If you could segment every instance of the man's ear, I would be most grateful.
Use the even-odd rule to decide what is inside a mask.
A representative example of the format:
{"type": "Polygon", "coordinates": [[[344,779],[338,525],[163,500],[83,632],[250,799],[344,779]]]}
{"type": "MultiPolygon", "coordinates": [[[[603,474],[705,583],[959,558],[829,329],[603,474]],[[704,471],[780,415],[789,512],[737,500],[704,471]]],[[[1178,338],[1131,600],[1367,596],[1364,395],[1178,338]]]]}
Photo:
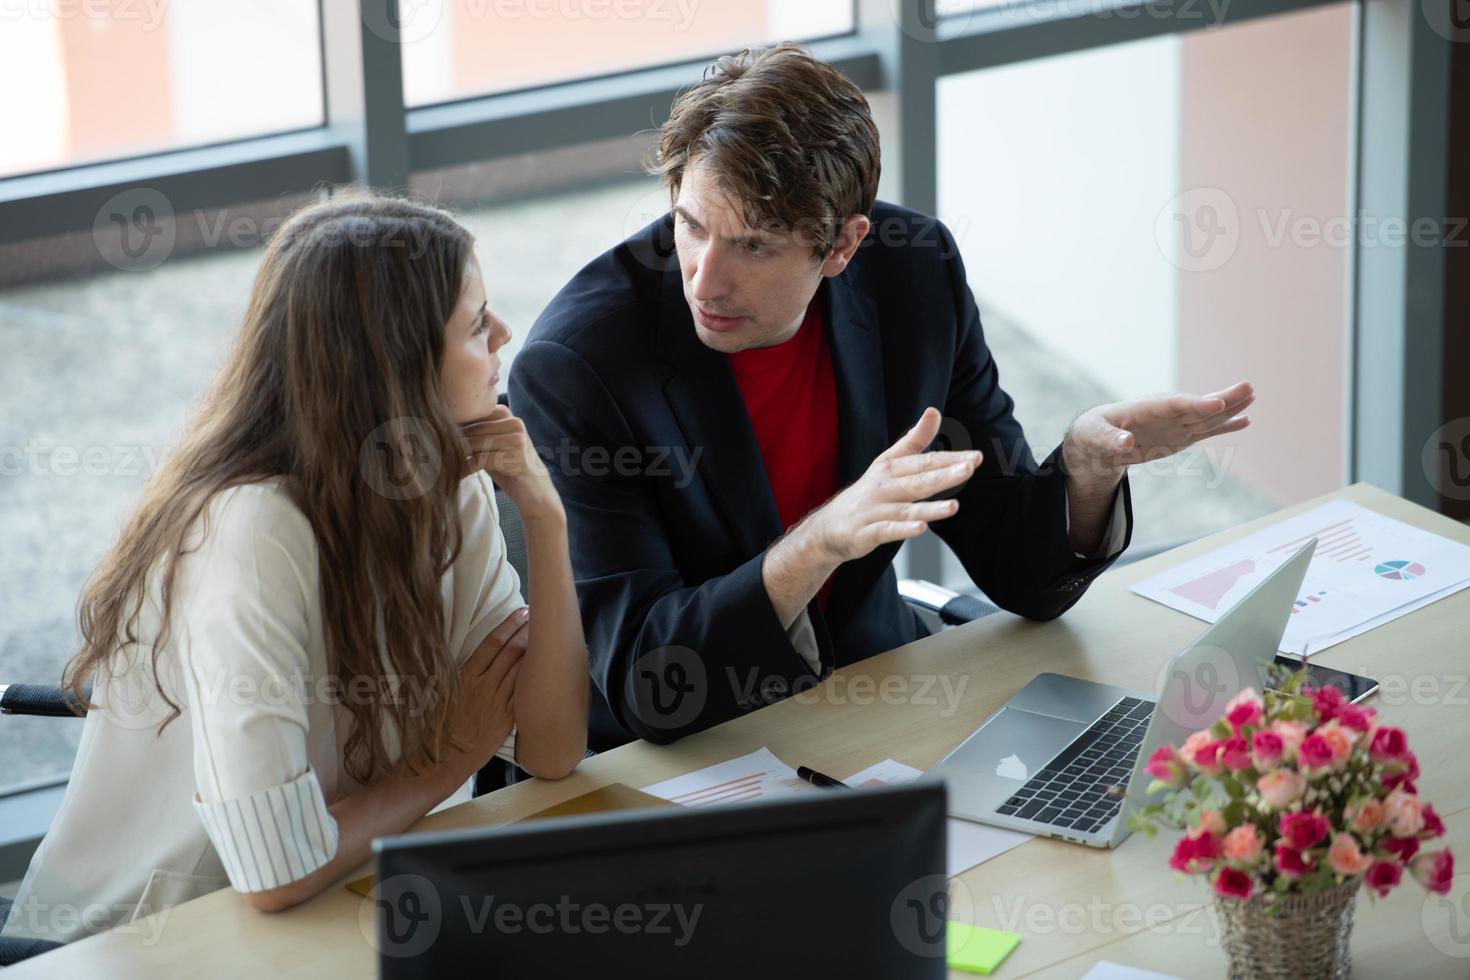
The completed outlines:
{"type": "Polygon", "coordinates": [[[847,217],[838,233],[832,250],[822,263],[822,276],[833,277],[844,271],[858,248],[871,229],[870,219],[862,214],[852,214],[847,217]]]}

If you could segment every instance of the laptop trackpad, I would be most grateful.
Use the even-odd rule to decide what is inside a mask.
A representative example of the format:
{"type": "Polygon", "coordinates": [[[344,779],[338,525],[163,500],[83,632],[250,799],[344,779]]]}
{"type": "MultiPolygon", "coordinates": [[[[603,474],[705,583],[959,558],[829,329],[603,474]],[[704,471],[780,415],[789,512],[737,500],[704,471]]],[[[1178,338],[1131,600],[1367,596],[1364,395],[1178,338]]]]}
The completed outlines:
{"type": "Polygon", "coordinates": [[[1005,707],[939,767],[948,780],[952,812],[982,814],[992,811],[1086,729],[1086,725],[1077,722],[1005,707]]]}

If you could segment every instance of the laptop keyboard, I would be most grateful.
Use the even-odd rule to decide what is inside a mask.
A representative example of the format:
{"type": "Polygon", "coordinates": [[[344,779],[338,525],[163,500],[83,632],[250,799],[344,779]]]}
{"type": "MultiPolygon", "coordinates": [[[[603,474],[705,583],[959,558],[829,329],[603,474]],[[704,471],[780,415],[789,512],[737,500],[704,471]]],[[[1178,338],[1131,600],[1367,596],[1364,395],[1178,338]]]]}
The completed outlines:
{"type": "Polygon", "coordinates": [[[997,813],[1035,820],[1060,828],[1089,834],[1107,823],[1120,809],[1123,798],[1107,796],[1108,786],[1127,787],[1155,703],[1126,696],[1075,740],[998,808],[997,813]]]}

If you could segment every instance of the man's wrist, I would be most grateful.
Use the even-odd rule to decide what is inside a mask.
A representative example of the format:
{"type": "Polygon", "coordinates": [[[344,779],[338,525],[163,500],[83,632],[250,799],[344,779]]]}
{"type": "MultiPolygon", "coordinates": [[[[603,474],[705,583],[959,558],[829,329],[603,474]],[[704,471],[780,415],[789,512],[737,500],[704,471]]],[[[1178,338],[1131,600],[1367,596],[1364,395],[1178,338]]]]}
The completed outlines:
{"type": "Polygon", "coordinates": [[[841,563],[840,559],[829,554],[820,537],[820,531],[809,516],[796,524],[776,544],[783,549],[783,557],[788,563],[805,570],[810,570],[814,576],[820,574],[823,581],[832,574],[841,563]]]}
{"type": "Polygon", "coordinates": [[[1079,448],[1069,428],[1062,447],[1061,458],[1070,496],[1091,500],[1111,499],[1127,472],[1127,467],[1111,464],[1079,448]]]}

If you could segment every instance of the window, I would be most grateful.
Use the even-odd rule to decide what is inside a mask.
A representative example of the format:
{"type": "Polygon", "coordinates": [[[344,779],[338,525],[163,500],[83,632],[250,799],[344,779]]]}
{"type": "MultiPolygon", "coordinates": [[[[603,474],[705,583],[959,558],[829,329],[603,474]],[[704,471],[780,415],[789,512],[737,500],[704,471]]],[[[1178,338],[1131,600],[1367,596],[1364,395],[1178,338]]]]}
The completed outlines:
{"type": "Polygon", "coordinates": [[[940,214],[957,236],[1000,370],[1038,457],[1057,444],[1074,415],[1092,404],[1166,390],[1211,391],[1248,377],[1259,391],[1251,428],[1132,473],[1138,547],[1206,534],[1337,488],[1346,481],[1347,297],[1353,247],[1341,234],[1349,207],[1352,6],[1335,6],[952,76],[938,86],[940,214]]]}
{"type": "Polygon", "coordinates": [[[170,0],[166,4],[99,0],[86,3],[15,3],[0,12],[0,89],[7,93],[0,107],[0,177],[320,125],[323,121],[319,22],[316,0],[255,0],[237,5],[210,0],[170,0]]]}
{"type": "Polygon", "coordinates": [[[417,106],[717,55],[750,45],[837,35],[854,30],[853,0],[399,0],[406,104],[417,106]]]}

